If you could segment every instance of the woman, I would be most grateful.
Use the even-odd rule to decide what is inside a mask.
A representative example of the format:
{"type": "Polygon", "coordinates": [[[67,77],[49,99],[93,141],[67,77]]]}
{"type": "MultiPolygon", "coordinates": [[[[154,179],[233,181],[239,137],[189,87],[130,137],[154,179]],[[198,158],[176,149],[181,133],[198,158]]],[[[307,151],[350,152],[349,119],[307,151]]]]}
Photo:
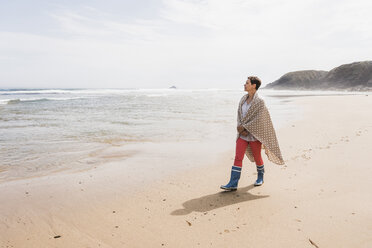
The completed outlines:
{"type": "Polygon", "coordinates": [[[236,144],[236,153],[234,163],[232,167],[230,180],[228,184],[221,186],[221,189],[227,190],[229,191],[237,189],[238,183],[240,178],[244,153],[248,157],[250,161],[256,163],[257,171],[257,179],[254,184],[256,187],[262,185],[264,181],[264,164],[261,155],[261,148],[264,148],[269,160],[277,164],[282,165],[284,163],[276,136],[269,113],[262,98],[258,96],[257,91],[261,85],[261,81],[258,77],[250,76],[245,83],[244,87],[248,94],[244,95],[241,100],[238,107],[237,130],[238,132],[236,144]]]}

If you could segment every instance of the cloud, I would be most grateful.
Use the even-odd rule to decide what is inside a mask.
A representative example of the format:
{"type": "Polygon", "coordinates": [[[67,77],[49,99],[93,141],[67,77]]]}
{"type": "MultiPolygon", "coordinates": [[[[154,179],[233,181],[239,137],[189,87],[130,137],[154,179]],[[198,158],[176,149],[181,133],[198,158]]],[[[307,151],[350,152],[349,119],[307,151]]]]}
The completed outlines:
{"type": "MultiPolygon", "coordinates": [[[[85,15],[70,11],[64,11],[59,13],[50,13],[50,16],[57,21],[60,27],[60,31],[73,37],[88,38],[93,39],[118,40],[123,41],[127,40],[129,41],[133,40],[137,41],[146,40],[152,40],[157,38],[161,32],[162,24],[157,20],[134,19],[129,22],[123,22],[112,19],[105,13],[98,14],[94,16],[85,15]],[[104,15],[107,18],[96,18],[104,15]]],[[[89,11],[90,13],[92,9],[87,8],[89,11]]]]}
{"type": "Polygon", "coordinates": [[[56,23],[53,32],[38,34],[23,32],[0,32],[0,63],[3,69],[0,73],[1,82],[21,83],[28,82],[32,85],[40,82],[57,84],[63,87],[167,87],[170,81],[186,87],[230,87],[232,82],[239,82],[248,74],[260,75],[266,83],[273,81],[288,71],[307,69],[327,69],[357,60],[367,60],[372,52],[370,46],[372,35],[370,28],[372,19],[369,14],[372,3],[363,0],[351,1],[347,0],[333,1],[307,0],[303,1],[285,0],[248,1],[236,0],[225,1],[219,0],[188,1],[184,0],[163,0],[158,12],[147,18],[134,15],[127,17],[116,16],[93,7],[75,8],[62,8],[49,12],[49,21],[56,23]]]}
{"type": "Polygon", "coordinates": [[[161,17],[174,22],[181,23],[190,24],[218,31],[227,31],[228,34],[234,33],[242,35],[256,33],[265,35],[269,35],[270,33],[294,36],[300,36],[308,32],[317,30],[321,32],[348,31],[352,29],[371,35],[370,26],[372,17],[369,13],[372,8],[372,2],[366,0],[350,1],[343,0],[339,1],[331,1],[309,0],[300,1],[290,0],[281,0],[277,1],[271,0],[252,1],[234,0],[227,1],[221,0],[201,0],[197,1],[175,0],[163,0],[164,8],[161,13],[161,17]]]}

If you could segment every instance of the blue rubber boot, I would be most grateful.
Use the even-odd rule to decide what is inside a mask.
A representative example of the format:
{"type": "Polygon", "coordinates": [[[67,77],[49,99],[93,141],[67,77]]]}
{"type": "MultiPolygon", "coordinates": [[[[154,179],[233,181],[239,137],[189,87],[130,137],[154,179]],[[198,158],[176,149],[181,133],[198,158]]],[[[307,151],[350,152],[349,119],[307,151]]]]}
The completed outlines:
{"type": "Polygon", "coordinates": [[[257,179],[254,184],[254,186],[261,186],[264,182],[264,165],[260,166],[256,166],[257,168],[257,179]]]}
{"type": "Polygon", "coordinates": [[[226,190],[226,191],[230,191],[237,190],[238,184],[239,178],[240,180],[241,171],[241,167],[233,166],[232,165],[231,173],[231,177],[229,183],[225,185],[221,185],[220,188],[226,190]]]}

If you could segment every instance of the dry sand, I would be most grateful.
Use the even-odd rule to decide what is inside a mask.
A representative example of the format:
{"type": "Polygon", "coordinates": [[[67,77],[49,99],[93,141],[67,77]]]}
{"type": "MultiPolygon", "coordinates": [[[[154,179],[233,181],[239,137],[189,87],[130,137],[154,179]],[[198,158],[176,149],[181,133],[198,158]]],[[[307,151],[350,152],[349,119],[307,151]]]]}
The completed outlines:
{"type": "Polygon", "coordinates": [[[0,183],[0,247],[142,247],[327,247],[372,248],[372,114],[372,96],[354,96],[328,96],[293,98],[293,104],[300,104],[304,109],[304,118],[278,130],[277,134],[286,162],[285,166],[273,165],[264,158],[266,170],[264,186],[252,187],[256,176],[254,166],[245,159],[239,189],[234,192],[221,192],[218,185],[227,183],[234,154],[234,146],[227,154],[216,154],[215,161],[201,167],[165,174],[141,187],[129,187],[128,185],[141,184],[143,177],[133,178],[141,170],[134,167],[130,176],[119,163],[102,166],[91,170],[74,173],[63,173],[24,180],[0,183]]]}

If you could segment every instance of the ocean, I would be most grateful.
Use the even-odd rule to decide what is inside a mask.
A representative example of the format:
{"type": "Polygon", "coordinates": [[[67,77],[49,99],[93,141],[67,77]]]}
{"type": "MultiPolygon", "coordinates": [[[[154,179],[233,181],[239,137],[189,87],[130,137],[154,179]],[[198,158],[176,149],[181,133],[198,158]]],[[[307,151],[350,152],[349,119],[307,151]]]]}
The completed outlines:
{"type": "MultiPolygon", "coordinates": [[[[245,92],[239,89],[41,89],[0,89],[0,181],[28,178],[66,170],[89,169],[111,161],[122,161],[124,167],[126,159],[146,154],[149,159],[157,159],[159,168],[164,164],[160,161],[180,161],[185,154],[202,158],[207,153],[213,153],[234,148],[237,106],[245,92]],[[150,150],[154,153],[145,153],[150,150]]],[[[329,92],[305,92],[258,90],[259,95],[263,97],[269,109],[275,127],[279,128],[292,120],[301,118],[302,112],[301,108],[292,104],[291,97],[319,94],[340,94],[329,92]]]]}

